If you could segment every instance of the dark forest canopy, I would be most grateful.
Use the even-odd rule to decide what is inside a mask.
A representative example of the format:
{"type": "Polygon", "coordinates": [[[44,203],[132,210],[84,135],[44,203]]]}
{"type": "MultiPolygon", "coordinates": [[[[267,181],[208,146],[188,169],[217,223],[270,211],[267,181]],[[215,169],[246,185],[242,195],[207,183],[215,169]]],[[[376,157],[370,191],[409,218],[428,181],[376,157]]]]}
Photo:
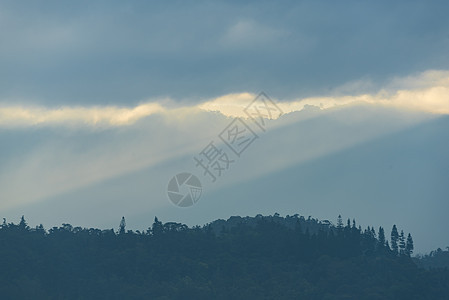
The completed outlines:
{"type": "Polygon", "coordinates": [[[420,269],[410,256],[413,251],[413,239],[395,226],[387,232],[381,227],[377,230],[371,227],[362,230],[353,219],[346,222],[339,216],[335,225],[328,221],[322,221],[297,215],[282,217],[276,214],[272,216],[232,217],[227,220],[218,220],[204,226],[191,228],[179,223],[163,223],[156,218],[152,226],[143,231],[126,230],[125,217],[120,221],[117,230],[88,229],[65,224],[45,230],[42,225],[31,229],[23,217],[19,224],[3,222],[0,228],[0,299],[304,299],[449,299],[449,269],[420,269]]]}
{"type": "Polygon", "coordinates": [[[446,250],[443,250],[440,248],[428,254],[424,255],[420,255],[416,257],[414,261],[420,266],[431,269],[434,268],[440,268],[444,267],[449,268],[449,247],[446,247],[446,250]]]}

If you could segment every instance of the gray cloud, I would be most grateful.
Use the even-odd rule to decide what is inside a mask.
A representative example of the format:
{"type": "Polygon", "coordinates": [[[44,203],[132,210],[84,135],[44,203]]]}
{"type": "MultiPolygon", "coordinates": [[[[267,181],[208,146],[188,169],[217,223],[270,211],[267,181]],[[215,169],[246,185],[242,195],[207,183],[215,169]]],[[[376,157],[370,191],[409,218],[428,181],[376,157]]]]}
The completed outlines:
{"type": "Polygon", "coordinates": [[[0,8],[0,102],[29,102],[56,105],[71,103],[84,104],[136,104],[146,98],[169,96],[180,101],[195,101],[234,92],[254,92],[265,90],[275,97],[298,97],[322,94],[346,82],[367,78],[380,85],[387,78],[430,69],[448,69],[449,35],[449,22],[445,14],[449,4],[442,1],[402,1],[393,3],[381,1],[375,3],[348,1],[343,4],[330,1],[232,2],[174,2],[162,4],[150,1],[136,1],[124,3],[119,1],[81,1],[65,3],[57,1],[35,1],[31,2],[3,1],[0,8]]]}

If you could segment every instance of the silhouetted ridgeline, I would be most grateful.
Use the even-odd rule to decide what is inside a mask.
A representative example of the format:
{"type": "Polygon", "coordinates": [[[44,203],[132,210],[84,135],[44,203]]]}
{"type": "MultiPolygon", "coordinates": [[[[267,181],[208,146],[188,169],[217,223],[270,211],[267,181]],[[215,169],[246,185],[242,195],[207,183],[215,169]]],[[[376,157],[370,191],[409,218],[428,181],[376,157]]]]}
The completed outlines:
{"type": "Polygon", "coordinates": [[[43,227],[29,228],[23,217],[18,225],[4,221],[0,229],[0,299],[449,299],[449,270],[418,268],[410,256],[413,250],[413,241],[411,235],[406,235],[393,226],[388,243],[384,229],[380,227],[377,231],[369,227],[363,230],[350,220],[344,224],[340,216],[335,225],[328,221],[321,221],[311,218],[306,219],[298,215],[283,217],[275,216],[233,217],[227,220],[217,220],[205,226],[189,228],[185,225],[171,222],[163,224],[156,217],[152,226],[144,231],[127,231],[124,217],[117,230],[88,229],[64,224],[46,231],[43,227]]]}

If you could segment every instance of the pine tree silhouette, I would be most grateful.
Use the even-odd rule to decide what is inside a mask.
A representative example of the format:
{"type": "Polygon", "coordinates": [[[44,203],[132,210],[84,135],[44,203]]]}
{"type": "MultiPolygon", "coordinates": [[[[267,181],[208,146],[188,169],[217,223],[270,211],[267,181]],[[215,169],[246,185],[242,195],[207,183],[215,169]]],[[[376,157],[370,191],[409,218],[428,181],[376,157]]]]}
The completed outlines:
{"type": "Polygon", "coordinates": [[[411,235],[409,232],[406,242],[405,250],[406,248],[406,253],[409,257],[413,253],[414,247],[413,240],[411,235]]]}
{"type": "Polygon", "coordinates": [[[391,233],[391,250],[396,254],[398,254],[398,244],[399,236],[396,225],[393,225],[393,227],[391,233]]]}
{"type": "Polygon", "coordinates": [[[123,216],[120,223],[119,228],[119,232],[117,233],[121,234],[125,234],[126,230],[125,232],[125,228],[126,226],[125,217],[123,216]]]}
{"type": "Polygon", "coordinates": [[[403,231],[402,229],[399,237],[399,254],[401,255],[405,255],[406,244],[405,243],[405,236],[403,231]]]}
{"type": "Polygon", "coordinates": [[[384,229],[380,226],[378,232],[378,238],[379,246],[381,247],[385,247],[385,244],[386,242],[384,229]]]}

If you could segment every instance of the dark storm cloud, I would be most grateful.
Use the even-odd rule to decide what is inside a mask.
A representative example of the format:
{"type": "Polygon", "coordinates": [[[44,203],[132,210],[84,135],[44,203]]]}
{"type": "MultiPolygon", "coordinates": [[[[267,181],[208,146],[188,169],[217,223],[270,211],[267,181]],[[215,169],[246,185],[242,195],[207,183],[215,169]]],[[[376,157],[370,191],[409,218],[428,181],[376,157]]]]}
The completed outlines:
{"type": "Polygon", "coordinates": [[[388,2],[332,1],[224,2],[183,1],[159,3],[147,1],[122,2],[118,1],[31,1],[25,2],[3,1],[0,6],[0,102],[28,102],[51,105],[70,104],[81,105],[110,104],[131,105],[148,98],[169,96],[179,101],[195,101],[234,92],[255,92],[265,90],[275,97],[285,98],[324,94],[342,84],[364,78],[380,83],[392,76],[401,76],[430,69],[449,69],[449,20],[446,15],[449,3],[441,1],[406,1],[388,2]]]}

